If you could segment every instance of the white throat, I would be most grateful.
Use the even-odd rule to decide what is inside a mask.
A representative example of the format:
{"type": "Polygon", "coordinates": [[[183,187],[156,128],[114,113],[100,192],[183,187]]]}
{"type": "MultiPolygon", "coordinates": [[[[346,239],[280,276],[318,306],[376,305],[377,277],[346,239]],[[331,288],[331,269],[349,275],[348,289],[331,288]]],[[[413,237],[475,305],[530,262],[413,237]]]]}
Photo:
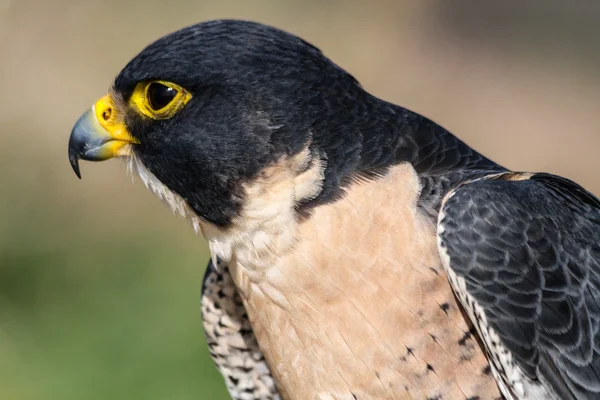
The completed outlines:
{"type": "Polygon", "coordinates": [[[128,170],[132,172],[135,170],[147,188],[152,192],[176,214],[190,221],[195,232],[202,235],[208,242],[214,262],[216,257],[228,262],[234,257],[237,262],[252,270],[268,269],[275,259],[282,256],[293,247],[298,221],[295,207],[298,201],[315,198],[320,192],[323,184],[325,164],[323,160],[312,161],[310,152],[307,148],[293,157],[284,159],[262,171],[256,179],[243,185],[245,200],[239,215],[233,219],[231,225],[223,229],[199,217],[183,198],[166,187],[155,175],[150,172],[133,153],[129,158],[128,170]]]}

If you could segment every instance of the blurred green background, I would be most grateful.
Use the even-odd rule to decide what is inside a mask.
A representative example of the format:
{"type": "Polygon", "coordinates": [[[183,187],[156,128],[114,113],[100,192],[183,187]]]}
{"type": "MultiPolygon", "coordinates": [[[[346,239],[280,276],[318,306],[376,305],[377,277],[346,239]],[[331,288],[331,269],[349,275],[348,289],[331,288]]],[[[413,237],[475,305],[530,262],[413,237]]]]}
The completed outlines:
{"type": "Polygon", "coordinates": [[[67,160],[67,139],[75,119],[104,93],[122,66],[148,43],[166,33],[192,23],[215,18],[244,18],[269,23],[297,34],[314,43],[339,64],[354,74],[369,91],[435,119],[485,154],[508,167],[519,170],[546,171],[563,174],[599,194],[600,96],[600,3],[587,0],[511,0],[483,2],[474,0],[364,1],[229,1],[179,0],[167,1],[0,0],[0,400],[77,399],[227,399],[223,383],[208,357],[199,314],[200,284],[208,255],[205,243],[137,182],[132,184],[121,162],[82,165],[83,181],[74,177],[67,160]]]}

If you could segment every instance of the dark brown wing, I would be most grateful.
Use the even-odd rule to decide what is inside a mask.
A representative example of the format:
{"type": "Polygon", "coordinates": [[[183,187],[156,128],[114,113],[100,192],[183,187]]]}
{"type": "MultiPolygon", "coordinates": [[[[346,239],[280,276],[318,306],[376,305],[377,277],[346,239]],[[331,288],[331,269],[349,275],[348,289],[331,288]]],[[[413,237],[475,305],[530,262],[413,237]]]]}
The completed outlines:
{"type": "Polygon", "coordinates": [[[564,178],[547,174],[525,174],[505,173],[465,184],[450,194],[442,206],[438,228],[440,252],[447,265],[452,285],[474,322],[490,329],[486,346],[497,373],[509,390],[508,396],[519,398],[522,390],[537,390],[559,399],[600,399],[600,201],[580,186],[564,178]],[[524,373],[521,383],[510,373],[511,363],[524,373]],[[499,337],[499,343],[494,343],[494,333],[499,337]]]}

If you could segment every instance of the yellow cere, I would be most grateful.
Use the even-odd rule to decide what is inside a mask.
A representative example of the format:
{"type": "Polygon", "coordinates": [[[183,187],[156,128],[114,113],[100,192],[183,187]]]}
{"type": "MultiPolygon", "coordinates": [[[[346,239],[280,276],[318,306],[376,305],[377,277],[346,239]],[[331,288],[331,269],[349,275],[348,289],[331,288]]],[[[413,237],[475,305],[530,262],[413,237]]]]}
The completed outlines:
{"type": "Polygon", "coordinates": [[[172,117],[185,106],[185,105],[191,98],[191,94],[179,85],[170,82],[158,80],[148,81],[138,83],[133,92],[129,101],[132,108],[138,111],[145,116],[155,120],[167,119],[172,117]],[[172,99],[163,107],[157,110],[153,108],[149,96],[149,88],[154,84],[158,84],[170,89],[175,93],[172,99]]]}
{"type": "Polygon", "coordinates": [[[116,142],[135,143],[139,142],[133,138],[128,131],[122,119],[117,115],[117,111],[113,103],[110,95],[105,95],[94,104],[94,113],[99,123],[110,135],[116,142]]]}

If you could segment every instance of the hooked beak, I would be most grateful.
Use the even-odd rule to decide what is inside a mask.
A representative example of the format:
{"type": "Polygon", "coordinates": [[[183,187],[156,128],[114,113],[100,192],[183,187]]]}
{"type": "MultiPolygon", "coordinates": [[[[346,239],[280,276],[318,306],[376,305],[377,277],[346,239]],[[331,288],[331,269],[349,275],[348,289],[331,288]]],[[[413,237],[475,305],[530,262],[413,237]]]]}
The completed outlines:
{"type": "Polygon", "coordinates": [[[79,164],[79,159],[90,161],[101,161],[120,156],[126,156],[131,154],[131,145],[138,143],[128,132],[122,118],[118,116],[110,95],[106,95],[95,103],[95,105],[78,119],[70,135],[68,150],[70,163],[76,175],[81,179],[79,164]]]}

